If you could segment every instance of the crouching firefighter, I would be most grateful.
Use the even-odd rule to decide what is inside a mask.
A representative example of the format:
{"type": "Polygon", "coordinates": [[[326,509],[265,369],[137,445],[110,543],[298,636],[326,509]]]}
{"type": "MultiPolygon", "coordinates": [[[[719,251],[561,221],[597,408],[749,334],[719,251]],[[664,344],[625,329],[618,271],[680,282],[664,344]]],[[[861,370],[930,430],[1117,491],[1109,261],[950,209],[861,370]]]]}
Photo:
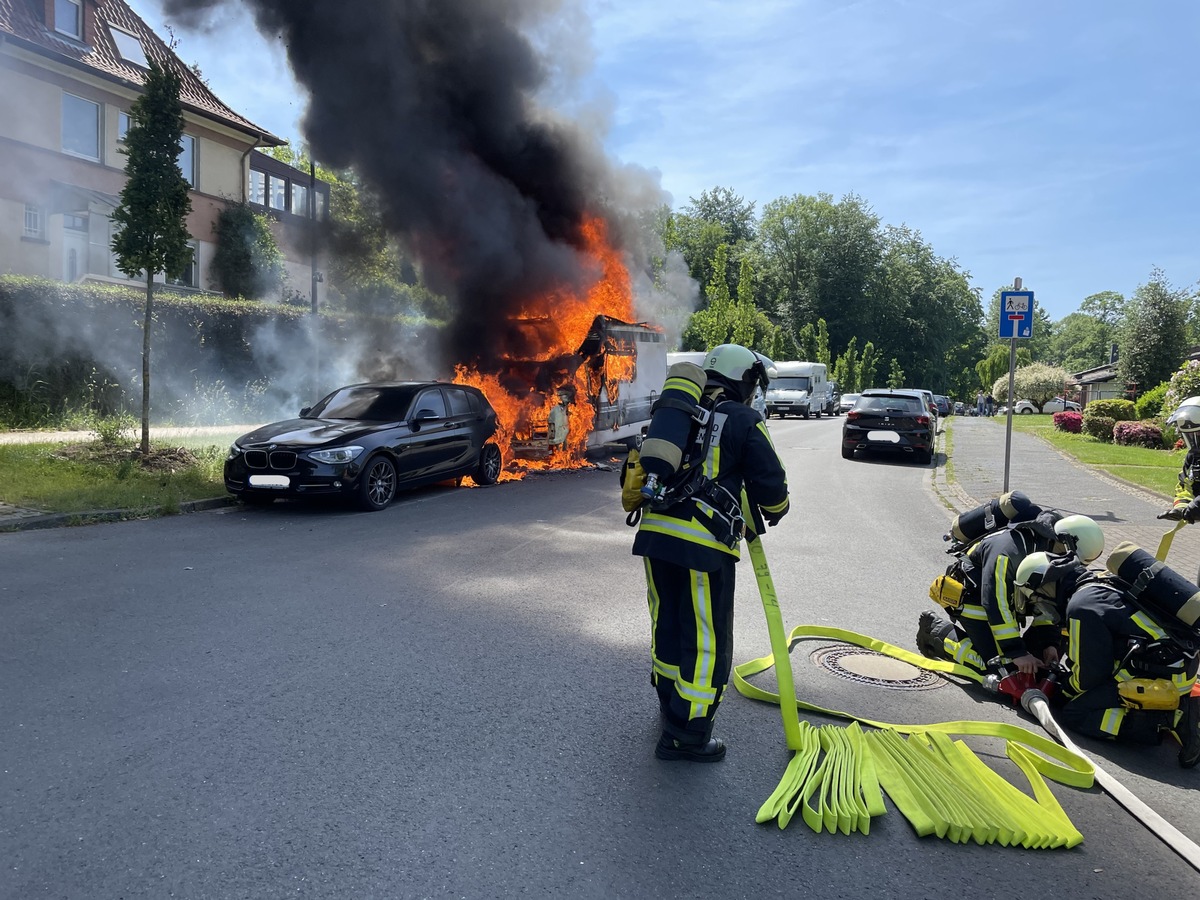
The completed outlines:
{"type": "Polygon", "coordinates": [[[1173,734],[1182,746],[1177,760],[1186,769],[1200,763],[1200,697],[1190,696],[1196,680],[1200,633],[1195,624],[1200,611],[1200,590],[1146,552],[1127,542],[1115,548],[1107,563],[1108,572],[1090,571],[1075,560],[1035,552],[1021,563],[1015,581],[1018,591],[1035,604],[1049,603],[1065,612],[1066,650],[1058,695],[1050,699],[1062,707],[1057,717],[1064,726],[1091,737],[1143,744],[1158,744],[1166,734],[1173,734]]]}
{"type": "Polygon", "coordinates": [[[948,659],[986,673],[993,658],[1007,659],[1020,674],[1034,675],[1058,658],[1059,629],[1039,611],[1021,609],[1014,594],[1014,578],[1021,561],[1031,554],[1041,551],[1069,552],[1086,562],[1096,559],[1104,549],[1103,533],[1093,519],[1080,515],[1061,516],[1053,511],[1041,511],[1033,519],[1017,522],[985,535],[965,549],[946,577],[939,577],[931,588],[931,597],[944,606],[951,620],[942,619],[929,610],[920,614],[916,643],[923,655],[933,658],[948,659]],[[956,585],[955,597],[946,590],[946,584],[956,585]]]}
{"type": "MultiPolygon", "coordinates": [[[[760,356],[741,345],[723,344],[708,352],[702,371],[693,365],[673,366],[642,446],[641,463],[647,473],[632,554],[644,557],[651,628],[651,680],[658,694],[663,726],[654,754],[660,759],[715,762],[725,757],[725,744],[712,736],[713,722],[732,668],[733,610],[736,564],[745,530],[741,499],[744,490],[752,512],[773,526],[789,511],[789,500],[785,472],[761,417],[749,406],[756,388],[768,384],[768,372],[760,356]]],[[[755,521],[758,534],[764,525],[755,521]]]]}

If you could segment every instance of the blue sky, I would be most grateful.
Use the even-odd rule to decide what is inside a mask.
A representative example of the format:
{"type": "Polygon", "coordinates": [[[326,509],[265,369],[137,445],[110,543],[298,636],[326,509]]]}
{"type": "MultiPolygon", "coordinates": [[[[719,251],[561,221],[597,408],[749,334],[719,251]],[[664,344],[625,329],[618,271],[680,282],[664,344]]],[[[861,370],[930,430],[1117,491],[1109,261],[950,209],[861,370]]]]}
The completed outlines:
{"type": "MultiPolygon", "coordinates": [[[[1200,4],[1192,0],[1061,0],[746,0],[585,0],[590,37],[589,73],[582,87],[609,119],[605,144],[613,159],[655,171],[677,209],[709,187],[726,186],[759,205],[799,193],[859,194],[886,223],[914,227],[941,256],[957,258],[985,299],[1019,275],[1054,320],[1074,311],[1085,296],[1107,289],[1130,295],[1157,265],[1177,288],[1200,281],[1200,82],[1194,61],[1200,36],[1200,4]]],[[[180,56],[199,65],[222,100],[281,137],[298,138],[304,98],[291,81],[282,49],[258,37],[245,14],[227,11],[206,35],[177,29],[180,56]]],[[[158,0],[131,0],[136,11],[164,34],[158,0]]]]}

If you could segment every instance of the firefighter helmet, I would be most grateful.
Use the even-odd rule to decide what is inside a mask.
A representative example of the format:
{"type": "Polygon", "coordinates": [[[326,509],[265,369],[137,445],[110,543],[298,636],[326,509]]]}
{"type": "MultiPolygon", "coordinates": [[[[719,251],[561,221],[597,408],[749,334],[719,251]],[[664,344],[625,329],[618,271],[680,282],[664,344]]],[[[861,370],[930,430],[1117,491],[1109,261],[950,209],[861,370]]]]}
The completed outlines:
{"type": "Polygon", "coordinates": [[[750,401],[756,387],[761,387],[765,390],[769,382],[768,370],[763,357],[743,346],[736,344],[723,344],[709,350],[702,366],[711,379],[714,375],[725,386],[734,390],[741,401],[746,402],[750,401]]]}
{"type": "Polygon", "coordinates": [[[1175,426],[1189,450],[1200,450],[1200,395],[1186,398],[1167,420],[1167,424],[1171,424],[1175,426]]]}
{"type": "Polygon", "coordinates": [[[1053,561],[1049,553],[1039,551],[1025,556],[1019,565],[1014,580],[1015,586],[1033,591],[1041,587],[1043,583],[1048,583],[1053,580],[1053,576],[1047,577],[1053,570],[1053,561]]]}
{"type": "Polygon", "coordinates": [[[1064,517],[1054,524],[1054,530],[1065,545],[1084,563],[1089,563],[1098,558],[1104,550],[1104,539],[1103,532],[1095,521],[1087,516],[1077,514],[1064,517]]]}

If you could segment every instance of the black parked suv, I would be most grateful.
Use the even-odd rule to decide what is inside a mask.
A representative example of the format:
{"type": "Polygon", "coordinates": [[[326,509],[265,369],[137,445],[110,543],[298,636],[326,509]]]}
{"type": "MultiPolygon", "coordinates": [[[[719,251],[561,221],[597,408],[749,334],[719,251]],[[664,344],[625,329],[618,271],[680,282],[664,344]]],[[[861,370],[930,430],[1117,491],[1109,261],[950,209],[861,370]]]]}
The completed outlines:
{"type": "Polygon", "coordinates": [[[918,391],[874,389],[862,392],[843,424],[842,457],[850,460],[856,450],[883,450],[911,456],[919,463],[925,465],[931,462],[934,442],[933,419],[922,394],[918,391]]]}
{"type": "Polygon", "coordinates": [[[376,511],[387,507],[399,490],[469,476],[478,484],[495,484],[503,468],[500,448],[494,441],[496,414],[481,390],[468,386],[437,382],[363,383],[339,388],[312,407],[300,410],[300,417],[267,425],[240,437],[231,446],[223,469],[226,490],[248,503],[269,503],[278,497],[301,498],[338,494],[356,501],[362,509],[376,511]]]}

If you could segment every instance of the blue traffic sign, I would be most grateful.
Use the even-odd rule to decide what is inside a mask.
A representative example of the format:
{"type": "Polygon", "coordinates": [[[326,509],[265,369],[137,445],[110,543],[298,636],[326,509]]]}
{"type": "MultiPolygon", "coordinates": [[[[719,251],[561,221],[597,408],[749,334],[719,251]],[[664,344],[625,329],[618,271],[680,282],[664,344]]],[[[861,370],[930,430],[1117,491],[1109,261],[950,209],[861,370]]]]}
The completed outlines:
{"type": "Polygon", "coordinates": [[[1034,295],[1032,291],[1006,291],[1001,293],[999,338],[1031,338],[1034,303],[1034,295]]]}

